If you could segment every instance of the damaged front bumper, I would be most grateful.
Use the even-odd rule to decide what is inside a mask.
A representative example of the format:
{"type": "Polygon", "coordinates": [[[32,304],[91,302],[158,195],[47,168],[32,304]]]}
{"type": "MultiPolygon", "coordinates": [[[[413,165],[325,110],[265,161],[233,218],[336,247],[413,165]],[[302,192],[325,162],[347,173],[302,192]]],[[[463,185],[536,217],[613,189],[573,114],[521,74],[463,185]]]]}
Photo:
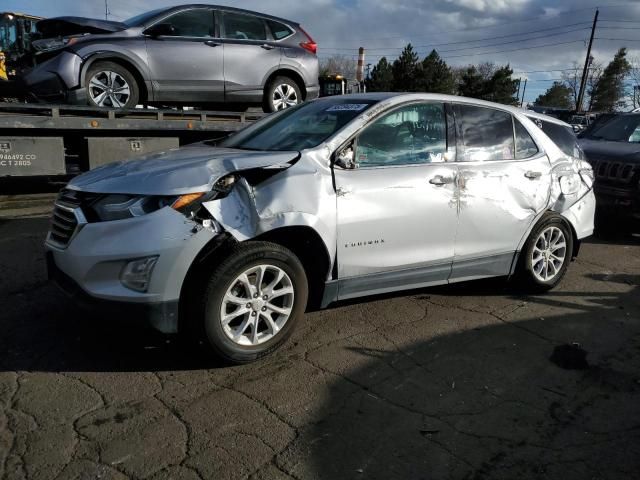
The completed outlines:
{"type": "Polygon", "coordinates": [[[205,228],[200,224],[187,218],[181,213],[167,207],[144,216],[121,220],[81,224],[67,248],[61,248],[49,237],[46,242],[47,258],[50,277],[69,294],[85,303],[116,306],[127,305],[138,313],[142,313],[153,327],[164,333],[176,333],[178,329],[178,312],[181,289],[188,271],[195,258],[218,233],[214,228],[205,228]],[[123,274],[131,263],[153,257],[157,258],[148,274],[146,288],[142,291],[132,289],[123,282],[123,274]]]}
{"type": "Polygon", "coordinates": [[[82,59],[74,53],[67,51],[63,51],[57,55],[39,64],[30,70],[23,73],[20,78],[20,86],[26,96],[42,101],[51,102],[63,102],[73,104],[86,104],[86,92],[84,88],[80,88],[80,75],[82,59]]]}

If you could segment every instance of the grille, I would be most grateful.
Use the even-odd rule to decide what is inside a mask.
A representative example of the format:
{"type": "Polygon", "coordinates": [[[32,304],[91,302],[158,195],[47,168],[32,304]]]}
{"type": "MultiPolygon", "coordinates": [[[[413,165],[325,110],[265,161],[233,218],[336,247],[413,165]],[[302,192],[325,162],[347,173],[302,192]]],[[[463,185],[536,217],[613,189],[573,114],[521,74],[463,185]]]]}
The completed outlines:
{"type": "Polygon", "coordinates": [[[632,181],[634,174],[634,166],[620,162],[605,160],[597,160],[593,162],[593,169],[598,180],[610,182],[623,183],[629,183],[632,181]]]}
{"type": "Polygon", "coordinates": [[[63,190],[59,195],[55,203],[51,221],[50,240],[59,246],[64,247],[68,245],[78,226],[78,221],[74,210],[79,207],[81,203],[75,192],[67,190],[63,190]]]}

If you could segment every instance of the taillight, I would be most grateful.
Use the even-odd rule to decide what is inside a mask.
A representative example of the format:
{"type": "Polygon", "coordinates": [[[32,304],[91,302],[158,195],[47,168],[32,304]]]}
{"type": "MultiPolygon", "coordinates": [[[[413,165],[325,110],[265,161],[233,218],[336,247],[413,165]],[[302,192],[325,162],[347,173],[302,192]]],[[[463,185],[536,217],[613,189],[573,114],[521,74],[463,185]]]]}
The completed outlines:
{"type": "Polygon", "coordinates": [[[314,54],[317,54],[317,44],[310,36],[302,27],[299,27],[299,30],[307,37],[307,41],[306,42],[302,42],[301,41],[300,46],[306,50],[314,54]]]}

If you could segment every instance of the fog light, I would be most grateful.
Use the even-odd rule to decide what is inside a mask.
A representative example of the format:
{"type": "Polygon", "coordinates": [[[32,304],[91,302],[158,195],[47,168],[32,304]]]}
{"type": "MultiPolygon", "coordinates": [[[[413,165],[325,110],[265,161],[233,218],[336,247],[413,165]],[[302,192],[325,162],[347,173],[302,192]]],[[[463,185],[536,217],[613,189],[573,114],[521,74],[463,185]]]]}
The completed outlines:
{"type": "Polygon", "coordinates": [[[133,290],[141,292],[146,292],[148,288],[152,271],[158,259],[158,256],[152,256],[128,262],[123,269],[120,277],[121,283],[126,287],[133,290]]]}

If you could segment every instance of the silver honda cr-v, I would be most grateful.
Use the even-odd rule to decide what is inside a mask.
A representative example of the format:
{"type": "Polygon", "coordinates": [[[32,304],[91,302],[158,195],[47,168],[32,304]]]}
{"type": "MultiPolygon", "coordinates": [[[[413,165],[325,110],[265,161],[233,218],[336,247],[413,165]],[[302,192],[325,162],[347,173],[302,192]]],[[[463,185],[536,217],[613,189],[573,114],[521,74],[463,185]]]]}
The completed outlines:
{"type": "Polygon", "coordinates": [[[570,132],[570,127],[559,120],[492,103],[458,97],[427,94],[367,94],[319,99],[273,114],[216,146],[205,142],[137,160],[106,165],[73,179],[57,199],[46,247],[51,274],[69,290],[98,301],[141,306],[152,324],[164,333],[187,329],[203,337],[217,354],[232,362],[248,362],[276,348],[288,337],[308,306],[325,306],[337,300],[495,276],[513,276],[534,291],[554,288],[579,250],[580,240],[592,233],[595,202],[592,190],[593,171],[580,157],[579,148],[564,152],[532,121],[538,117],[570,132]]]}
{"type": "Polygon", "coordinates": [[[319,96],[317,45],[298,23],[268,15],[227,7],[207,5],[184,5],[178,7],[158,9],[121,22],[72,17],[51,18],[38,22],[37,28],[43,38],[33,42],[38,65],[22,75],[25,91],[43,100],[67,102],[114,108],[133,108],[137,103],[168,105],[214,105],[218,103],[263,104],[266,111],[275,111],[319,96]]]}

